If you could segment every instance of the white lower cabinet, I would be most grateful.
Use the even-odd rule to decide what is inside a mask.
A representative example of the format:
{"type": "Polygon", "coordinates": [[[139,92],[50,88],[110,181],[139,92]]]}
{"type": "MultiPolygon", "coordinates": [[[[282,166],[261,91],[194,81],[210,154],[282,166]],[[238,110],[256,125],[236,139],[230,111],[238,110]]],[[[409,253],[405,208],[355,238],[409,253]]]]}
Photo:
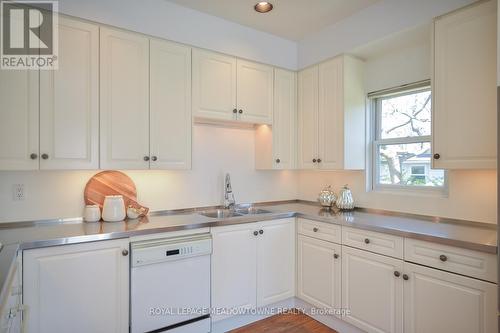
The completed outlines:
{"type": "Polygon", "coordinates": [[[340,257],[341,249],[340,245],[316,239],[302,235],[298,235],[297,263],[298,269],[297,296],[315,306],[328,309],[341,309],[341,259],[340,257]]]}
{"type": "Polygon", "coordinates": [[[23,251],[23,299],[24,307],[23,316],[25,332],[30,333],[48,333],[61,332],[84,333],[92,332],[97,333],[124,333],[129,331],[129,260],[128,253],[129,245],[129,239],[116,240],[50,247],[23,251]]]}
{"type": "Polygon", "coordinates": [[[365,251],[342,246],[342,308],[351,311],[343,319],[368,333],[399,333],[403,331],[403,261],[365,251]]]}
{"type": "Polygon", "coordinates": [[[293,275],[295,271],[294,261],[295,255],[294,246],[295,218],[238,225],[218,227],[212,229],[213,242],[212,265],[212,306],[216,312],[213,317],[213,321],[221,320],[235,314],[232,310],[250,309],[276,302],[294,296],[295,286],[293,275]]]}
{"type": "Polygon", "coordinates": [[[261,223],[257,240],[257,306],[263,306],[274,303],[287,298],[293,297],[295,293],[295,218],[291,218],[261,223]]]}
{"type": "Polygon", "coordinates": [[[405,263],[404,273],[409,277],[404,283],[404,333],[425,333],[429,332],[450,333],[491,333],[498,332],[496,305],[497,284],[495,284],[409,263],[405,263]]]}

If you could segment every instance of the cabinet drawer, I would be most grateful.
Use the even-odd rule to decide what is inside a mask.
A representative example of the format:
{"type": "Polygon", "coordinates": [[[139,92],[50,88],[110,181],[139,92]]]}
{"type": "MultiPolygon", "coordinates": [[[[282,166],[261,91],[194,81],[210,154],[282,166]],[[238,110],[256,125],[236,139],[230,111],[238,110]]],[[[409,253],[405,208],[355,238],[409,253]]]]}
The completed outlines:
{"type": "Polygon", "coordinates": [[[497,282],[497,270],[496,255],[439,244],[411,239],[405,239],[405,249],[404,260],[408,261],[464,275],[481,279],[488,281],[497,282]]]}
{"type": "Polygon", "coordinates": [[[341,226],[339,225],[332,224],[299,218],[298,221],[298,233],[304,235],[323,240],[337,243],[341,244],[341,226]]]}
{"type": "Polygon", "coordinates": [[[342,244],[353,247],[397,258],[403,258],[403,238],[396,236],[354,228],[344,227],[342,229],[342,244]]]}

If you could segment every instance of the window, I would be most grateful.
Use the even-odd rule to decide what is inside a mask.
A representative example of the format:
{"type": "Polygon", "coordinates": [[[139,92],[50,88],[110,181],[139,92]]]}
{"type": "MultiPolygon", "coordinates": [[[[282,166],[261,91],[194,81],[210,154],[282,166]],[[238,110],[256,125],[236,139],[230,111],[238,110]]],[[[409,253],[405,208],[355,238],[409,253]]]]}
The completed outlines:
{"type": "Polygon", "coordinates": [[[407,86],[403,89],[394,90],[369,95],[372,101],[374,112],[373,158],[373,188],[428,189],[445,187],[446,177],[444,170],[436,170],[431,168],[432,157],[431,148],[431,93],[428,81],[411,86],[407,86]]]}

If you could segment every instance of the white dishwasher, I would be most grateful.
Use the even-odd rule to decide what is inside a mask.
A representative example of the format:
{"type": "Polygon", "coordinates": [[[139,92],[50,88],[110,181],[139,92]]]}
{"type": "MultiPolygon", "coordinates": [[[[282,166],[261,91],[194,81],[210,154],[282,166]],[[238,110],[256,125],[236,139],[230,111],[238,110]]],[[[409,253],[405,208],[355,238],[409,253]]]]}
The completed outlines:
{"type": "Polygon", "coordinates": [[[210,257],[212,250],[212,241],[210,233],[194,235],[134,242],[131,246],[131,333],[157,332],[180,333],[203,333],[210,332],[210,257]]]}

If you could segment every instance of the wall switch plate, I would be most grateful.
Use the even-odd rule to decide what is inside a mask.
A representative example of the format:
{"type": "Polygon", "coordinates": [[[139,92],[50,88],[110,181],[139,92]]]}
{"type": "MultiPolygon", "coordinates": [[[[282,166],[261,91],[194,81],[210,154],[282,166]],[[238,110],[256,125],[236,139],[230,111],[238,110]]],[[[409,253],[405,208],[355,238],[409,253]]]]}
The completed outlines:
{"type": "Polygon", "coordinates": [[[13,193],[13,200],[16,201],[23,201],[25,198],[25,193],[24,184],[14,184],[12,189],[13,193]]]}

